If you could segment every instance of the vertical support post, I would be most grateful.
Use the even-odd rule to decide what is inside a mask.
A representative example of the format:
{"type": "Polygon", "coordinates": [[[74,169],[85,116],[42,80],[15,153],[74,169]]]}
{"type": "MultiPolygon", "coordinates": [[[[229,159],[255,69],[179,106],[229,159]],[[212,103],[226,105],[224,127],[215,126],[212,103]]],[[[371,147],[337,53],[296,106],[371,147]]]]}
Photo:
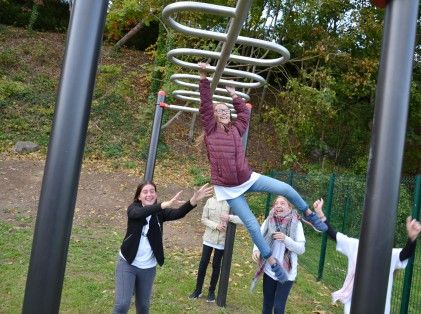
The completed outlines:
{"type": "MultiPolygon", "coordinates": [[[[328,221],[330,221],[332,205],[333,203],[334,188],[335,182],[336,177],[334,173],[330,176],[328,188],[328,194],[326,208],[326,216],[328,221]]],[[[317,281],[321,280],[323,276],[324,265],[326,252],[327,244],[327,234],[323,232],[322,238],[320,255],[318,272],[317,281]]]]}
{"type": "MultiPolygon", "coordinates": [[[[400,314],[404,314],[408,313],[409,302],[411,289],[412,280],[414,263],[415,253],[409,260],[405,272],[403,288],[401,301],[400,314]]],[[[414,200],[412,212],[412,217],[418,220],[420,216],[421,200],[421,174],[416,176],[414,200]]]]}
{"type": "Polygon", "coordinates": [[[73,7],[70,20],[56,106],[41,190],[25,292],[22,313],[59,313],[60,301],[73,218],[85,141],[96,74],[105,20],[108,4],[108,0],[96,0],[94,1],[76,1],[73,7]]]}
{"type": "MultiPolygon", "coordinates": [[[[229,222],[227,227],[223,258],[221,268],[220,278],[218,288],[218,294],[216,300],[217,305],[221,307],[225,307],[228,288],[229,279],[230,271],[232,260],[233,249],[235,237],[236,228],[236,224],[229,222]]],[[[244,149],[246,152],[247,147],[249,128],[248,127],[242,138],[243,142],[244,149]]],[[[230,209],[230,214],[232,213],[232,209],[230,209]]],[[[249,107],[251,111],[251,105],[247,107],[249,107]]]]}
{"type": "Polygon", "coordinates": [[[234,22],[230,23],[230,25],[227,34],[227,38],[223,45],[221,49],[221,55],[217,63],[214,75],[211,84],[211,89],[213,93],[216,88],[228,61],[241,29],[250,9],[252,2],[251,0],[239,0],[237,3],[234,22]]]}
{"type": "Polygon", "coordinates": [[[373,129],[368,167],[367,186],[365,195],[364,210],[358,253],[351,309],[351,314],[364,313],[384,313],[390,266],[390,262],[396,219],[396,211],[399,195],[400,180],[407,121],[409,96],[414,50],[419,1],[415,0],[406,1],[391,1],[386,8],[379,76],[377,87],[373,129]]]}
{"type": "Polygon", "coordinates": [[[155,108],[154,119],[153,123],[152,128],[150,143],[147,162],[144,177],[144,181],[152,181],[153,179],[155,165],[159,138],[161,126],[162,119],[163,109],[160,105],[160,103],[165,101],[165,97],[166,95],[164,91],[159,91],[158,93],[157,100],[155,108]]]}

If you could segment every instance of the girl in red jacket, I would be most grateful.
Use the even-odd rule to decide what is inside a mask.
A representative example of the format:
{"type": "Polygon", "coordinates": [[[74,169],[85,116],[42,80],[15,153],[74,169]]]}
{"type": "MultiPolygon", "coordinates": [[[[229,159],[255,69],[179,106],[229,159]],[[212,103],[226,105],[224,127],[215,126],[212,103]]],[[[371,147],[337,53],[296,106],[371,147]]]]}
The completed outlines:
{"type": "Polygon", "coordinates": [[[215,193],[218,201],[226,200],[232,209],[234,214],[240,217],[260,252],[263,259],[267,260],[279,281],[283,282],[287,280],[287,276],[282,266],[272,255],[271,249],[260,232],[260,225],[248,206],[244,193],[249,192],[268,192],[286,197],[303,215],[304,219],[311,223],[317,231],[325,231],[328,227],[309,208],[307,204],[295,190],[289,185],[276,179],[253,172],[248,164],[241,138],[249,126],[250,112],[242,98],[237,96],[233,87],[226,86],[227,91],[233,99],[233,104],[238,118],[233,123],[230,118],[230,110],[224,103],[213,104],[210,83],[206,76],[207,63],[199,63],[199,70],[200,78],[199,87],[201,102],[199,111],[205,134],[204,139],[211,170],[211,182],[214,186],[215,193]]]}

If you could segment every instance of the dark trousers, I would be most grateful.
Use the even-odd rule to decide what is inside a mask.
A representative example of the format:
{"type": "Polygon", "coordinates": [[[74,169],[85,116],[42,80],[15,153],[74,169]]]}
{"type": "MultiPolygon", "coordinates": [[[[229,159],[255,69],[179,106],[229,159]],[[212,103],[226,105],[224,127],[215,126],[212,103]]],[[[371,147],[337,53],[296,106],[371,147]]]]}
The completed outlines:
{"type": "MultiPolygon", "coordinates": [[[[201,260],[200,260],[195,290],[201,292],[202,290],[208,264],[209,264],[211,255],[213,250],[213,248],[206,245],[203,245],[201,260]]],[[[215,292],[216,286],[220,272],[221,262],[223,255],[224,250],[215,249],[212,265],[212,272],[210,284],[209,288],[209,292],[215,292]]]]}
{"type": "Polygon", "coordinates": [[[263,307],[262,314],[273,314],[271,313],[279,314],[284,314],[287,300],[289,294],[293,284],[293,281],[287,281],[284,283],[280,283],[279,281],[272,279],[269,275],[264,274],[263,281],[263,307]]]}

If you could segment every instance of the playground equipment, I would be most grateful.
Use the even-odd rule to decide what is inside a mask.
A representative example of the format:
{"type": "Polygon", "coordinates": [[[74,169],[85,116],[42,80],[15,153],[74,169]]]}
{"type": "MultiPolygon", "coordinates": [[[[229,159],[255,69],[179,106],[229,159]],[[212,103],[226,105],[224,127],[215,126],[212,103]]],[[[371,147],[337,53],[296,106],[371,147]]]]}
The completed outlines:
{"type": "MultiPolygon", "coordinates": [[[[179,2],[171,4],[165,7],[162,14],[165,22],[174,29],[190,36],[194,36],[223,42],[221,51],[219,52],[197,49],[181,48],[173,49],[167,53],[168,59],[178,65],[188,69],[199,70],[197,63],[183,61],[181,57],[190,56],[196,56],[218,61],[215,67],[211,65],[206,69],[214,74],[209,79],[211,83],[211,89],[213,93],[213,100],[225,103],[232,108],[232,98],[228,97],[225,89],[216,87],[220,84],[246,88],[257,88],[266,83],[264,78],[257,74],[230,68],[229,63],[253,65],[263,67],[276,66],[286,62],[289,58],[289,51],[279,44],[267,41],[240,36],[240,31],[248,14],[252,0],[239,0],[235,8],[198,2],[179,2]],[[180,11],[198,11],[203,14],[221,15],[229,18],[227,33],[222,33],[193,28],[178,23],[173,16],[180,11]],[[235,44],[240,44],[260,48],[277,53],[279,57],[272,59],[261,59],[232,54],[235,44]],[[235,77],[235,80],[222,78],[224,76],[235,77]]],[[[224,254],[218,289],[217,304],[225,307],[235,233],[235,224],[229,222],[227,230],[224,254]]],[[[170,80],[181,86],[192,90],[177,90],[172,93],[175,98],[194,102],[200,102],[198,85],[185,81],[190,80],[197,81],[201,78],[197,75],[178,73],[171,76],[170,80]]],[[[163,108],[193,112],[198,112],[198,108],[171,105],[161,102],[155,112],[159,117],[163,108]]],[[[246,100],[250,99],[249,95],[239,92],[235,93],[246,100]]],[[[156,148],[158,138],[151,137],[151,145],[156,148]]],[[[243,144],[246,148],[248,129],[243,139],[243,144]]],[[[160,124],[153,124],[153,130],[159,130],[160,124]]],[[[161,120],[157,117],[153,122],[161,120]]],[[[151,153],[156,156],[156,151],[151,153]]],[[[154,131],[156,135],[160,131],[154,131]]],[[[149,165],[149,169],[154,166],[149,165]]],[[[235,114],[231,115],[235,118],[235,114]]],[[[147,173],[151,173],[150,169],[147,173]]]]}
{"type": "MultiPolygon", "coordinates": [[[[41,190],[22,313],[58,313],[76,199],[93,89],[106,13],[109,0],[93,0],[89,1],[75,1],[72,10],[56,107],[41,190]]],[[[375,115],[365,199],[365,208],[353,295],[351,313],[383,313],[384,307],[395,223],[408,108],[408,102],[419,0],[395,1],[387,4],[379,79],[376,95],[375,115]]],[[[216,67],[211,69],[214,73],[211,90],[215,91],[222,76],[229,60],[234,42],[228,40],[235,37],[239,39],[240,22],[231,24],[226,34],[217,39],[224,42],[216,67]]],[[[221,13],[239,21],[244,20],[252,1],[239,1],[235,10],[225,8],[221,13]]],[[[144,178],[152,177],[156,154],[156,146],[159,135],[159,129],[151,138],[150,154],[144,178]]],[[[166,98],[161,94],[158,98],[154,121],[160,121],[163,109],[158,105],[166,98]]],[[[182,92],[179,96],[193,96],[182,92]]],[[[233,237],[227,229],[227,238],[233,237]]],[[[176,60],[179,53],[172,54],[176,60]]],[[[223,304],[225,300],[219,300],[218,304],[223,304]]],[[[257,78],[251,84],[259,82],[257,78]]],[[[233,249],[226,246],[226,251],[233,249]]],[[[211,35],[205,32],[203,36],[211,35]]],[[[185,65],[194,69],[190,64],[185,65]]]]}

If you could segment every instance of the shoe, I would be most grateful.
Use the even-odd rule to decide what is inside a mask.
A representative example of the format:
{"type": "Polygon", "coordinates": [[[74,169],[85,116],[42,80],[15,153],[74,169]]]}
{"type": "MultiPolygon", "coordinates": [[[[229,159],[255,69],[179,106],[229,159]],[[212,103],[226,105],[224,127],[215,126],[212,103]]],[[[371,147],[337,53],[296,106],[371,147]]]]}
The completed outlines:
{"type": "Polygon", "coordinates": [[[280,264],[278,260],[276,260],[276,263],[272,265],[271,264],[271,269],[275,274],[276,277],[279,282],[283,283],[287,281],[288,279],[287,273],[285,271],[280,264]]]}
{"type": "Polygon", "coordinates": [[[201,297],[202,294],[201,291],[195,290],[189,297],[189,299],[199,299],[197,298],[201,297]]]}
{"type": "Polygon", "coordinates": [[[213,292],[209,292],[208,295],[206,302],[215,302],[215,293],[213,292]]]}
{"type": "Polygon", "coordinates": [[[320,220],[316,213],[312,212],[312,213],[306,216],[304,215],[302,218],[305,222],[311,225],[316,232],[323,232],[327,231],[328,228],[326,224],[320,220]]]}

